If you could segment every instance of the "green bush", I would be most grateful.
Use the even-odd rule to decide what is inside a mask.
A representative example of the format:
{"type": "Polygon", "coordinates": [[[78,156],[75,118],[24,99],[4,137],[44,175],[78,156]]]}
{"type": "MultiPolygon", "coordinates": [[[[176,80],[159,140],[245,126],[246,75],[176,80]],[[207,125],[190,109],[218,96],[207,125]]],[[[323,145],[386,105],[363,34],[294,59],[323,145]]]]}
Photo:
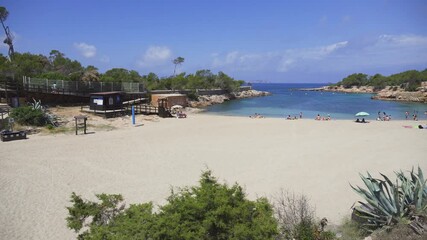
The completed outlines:
{"type": "Polygon", "coordinates": [[[46,125],[47,121],[46,117],[41,109],[33,109],[33,108],[29,106],[24,106],[26,107],[20,107],[12,109],[11,113],[11,117],[18,123],[22,125],[42,126],[46,125]]]}
{"type": "Polygon", "coordinates": [[[123,198],[119,195],[96,195],[101,203],[86,201],[73,193],[70,200],[73,206],[68,207],[69,215],[67,219],[68,227],[79,233],[79,239],[274,239],[277,234],[277,223],[273,215],[273,208],[265,198],[260,198],[254,201],[247,200],[243,189],[237,184],[230,187],[225,184],[221,184],[212,176],[210,171],[206,171],[202,175],[198,186],[181,189],[175,194],[174,190],[167,199],[167,204],[160,207],[159,212],[154,213],[152,203],[133,205],[127,208],[122,204],[123,198]]]}
{"type": "Polygon", "coordinates": [[[191,91],[191,92],[187,94],[188,99],[192,101],[198,101],[198,95],[196,91],[191,91]]]}

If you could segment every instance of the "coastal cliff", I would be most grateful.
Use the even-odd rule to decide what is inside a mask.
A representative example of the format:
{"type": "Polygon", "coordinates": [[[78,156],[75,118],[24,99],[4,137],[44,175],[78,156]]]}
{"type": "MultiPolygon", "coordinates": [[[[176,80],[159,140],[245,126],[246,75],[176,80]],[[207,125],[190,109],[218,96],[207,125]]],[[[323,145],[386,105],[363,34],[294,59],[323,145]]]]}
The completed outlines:
{"type": "Polygon", "coordinates": [[[232,100],[235,99],[241,99],[246,98],[259,97],[271,95],[271,93],[262,91],[252,90],[244,90],[246,91],[233,92],[228,94],[216,95],[208,95],[198,96],[198,100],[196,101],[189,101],[189,106],[192,107],[197,108],[209,106],[215,104],[220,104],[226,101],[232,100]]]}
{"type": "Polygon", "coordinates": [[[422,87],[418,88],[416,92],[411,92],[405,91],[399,87],[386,87],[385,89],[378,91],[376,95],[371,97],[373,98],[371,99],[386,100],[405,101],[414,102],[418,102],[427,103],[427,87],[422,87]]]}
{"type": "Polygon", "coordinates": [[[417,91],[406,91],[402,88],[397,86],[387,86],[383,89],[378,91],[372,86],[354,86],[350,88],[346,88],[342,86],[326,86],[318,88],[304,89],[302,90],[311,91],[321,91],[334,92],[357,93],[374,93],[375,95],[371,97],[372,99],[383,100],[401,101],[414,102],[418,102],[427,103],[427,82],[423,82],[420,87],[415,90],[417,91]]]}

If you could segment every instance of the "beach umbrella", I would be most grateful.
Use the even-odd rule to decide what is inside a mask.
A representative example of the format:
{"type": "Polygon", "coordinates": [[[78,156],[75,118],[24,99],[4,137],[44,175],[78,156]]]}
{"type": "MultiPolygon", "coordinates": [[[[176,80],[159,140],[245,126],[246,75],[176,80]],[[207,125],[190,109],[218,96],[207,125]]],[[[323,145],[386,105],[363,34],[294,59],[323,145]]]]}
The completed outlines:
{"type": "Polygon", "coordinates": [[[365,112],[358,112],[358,113],[354,115],[357,117],[365,117],[371,115],[369,113],[365,112]]]}
{"type": "Polygon", "coordinates": [[[180,109],[184,107],[180,105],[179,105],[175,105],[170,108],[172,109],[180,109]]]}

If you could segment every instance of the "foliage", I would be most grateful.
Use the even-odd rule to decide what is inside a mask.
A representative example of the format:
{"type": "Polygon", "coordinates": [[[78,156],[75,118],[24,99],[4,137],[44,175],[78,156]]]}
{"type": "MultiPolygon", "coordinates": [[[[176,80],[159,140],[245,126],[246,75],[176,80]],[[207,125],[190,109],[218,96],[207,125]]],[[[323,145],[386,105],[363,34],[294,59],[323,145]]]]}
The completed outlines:
{"type": "Polygon", "coordinates": [[[360,175],[368,190],[357,187],[350,186],[368,202],[360,202],[361,206],[356,206],[353,210],[353,218],[362,222],[363,226],[370,231],[384,227],[391,227],[400,222],[408,222],[413,229],[417,232],[422,228],[417,221],[417,215],[426,214],[427,208],[427,191],[426,180],[423,175],[421,168],[418,168],[418,172],[414,172],[413,168],[408,178],[402,171],[396,173],[397,178],[395,184],[386,176],[381,174],[384,180],[374,178],[367,172],[367,177],[360,175]]]}
{"type": "MultiPolygon", "coordinates": [[[[193,74],[189,74],[183,73],[167,77],[160,78],[154,73],[142,76],[137,71],[120,68],[114,68],[107,71],[103,74],[99,73],[97,68],[89,65],[85,68],[78,61],[67,58],[64,53],[57,50],[52,50],[48,56],[39,55],[28,53],[15,53],[13,63],[9,62],[6,56],[0,55],[0,71],[15,73],[15,79],[19,79],[24,76],[47,79],[81,81],[90,82],[94,81],[113,82],[142,82],[147,90],[181,90],[188,89],[192,90],[199,89],[223,89],[229,91],[236,91],[243,83],[243,81],[237,81],[222,72],[214,74],[209,70],[200,70],[193,74]]],[[[175,67],[183,62],[185,58],[179,57],[174,60],[175,67]]]]}
{"type": "Polygon", "coordinates": [[[184,62],[184,58],[182,57],[178,57],[172,61],[175,66],[173,75],[175,76],[176,70],[177,65],[179,65],[183,63],[184,62]]]}
{"type": "Polygon", "coordinates": [[[9,14],[9,13],[5,7],[0,7],[0,21],[4,22],[4,20],[5,22],[7,18],[9,14]]]}
{"type": "Polygon", "coordinates": [[[74,192],[71,196],[72,207],[68,207],[69,215],[67,219],[68,227],[79,233],[79,239],[273,239],[277,232],[277,223],[273,216],[273,209],[265,198],[260,198],[255,201],[247,200],[243,189],[237,184],[230,187],[225,184],[220,184],[212,175],[210,171],[205,171],[202,175],[198,186],[184,188],[175,193],[173,189],[171,194],[167,199],[167,204],[160,207],[159,212],[154,214],[152,203],[133,205],[126,209],[122,203],[123,199],[120,195],[110,195],[102,194],[97,196],[101,203],[81,200],[74,192]]]}
{"type": "Polygon", "coordinates": [[[31,103],[31,105],[34,111],[35,110],[44,110],[42,109],[41,100],[37,101],[33,98],[33,103],[31,103]]]}
{"type": "Polygon", "coordinates": [[[357,73],[353,74],[352,74],[345,78],[341,81],[341,85],[342,85],[346,88],[351,88],[349,87],[357,86],[357,87],[365,85],[368,81],[367,75],[365,74],[359,73],[355,74],[357,73]]]}
{"type": "Polygon", "coordinates": [[[380,74],[376,74],[373,76],[369,76],[369,77],[365,74],[360,73],[356,74],[352,74],[348,76],[341,81],[335,85],[341,85],[346,88],[349,88],[355,86],[373,86],[375,90],[380,90],[388,86],[399,86],[403,88],[407,91],[416,91],[423,81],[427,81],[427,69],[421,71],[411,70],[395,74],[388,76],[383,76],[380,74]]]}
{"type": "Polygon", "coordinates": [[[138,72],[133,70],[129,70],[122,68],[113,68],[113,69],[106,71],[104,75],[103,73],[100,79],[101,81],[110,82],[138,82],[142,81],[142,79],[138,72]]]}
{"type": "Polygon", "coordinates": [[[348,218],[346,218],[340,226],[339,224],[337,231],[337,235],[339,235],[341,239],[364,239],[368,234],[368,232],[363,229],[360,224],[348,218]]]}
{"type": "Polygon", "coordinates": [[[187,94],[188,99],[191,101],[198,101],[198,97],[199,97],[197,92],[193,90],[192,92],[191,90],[191,92],[187,94]]]}
{"type": "Polygon", "coordinates": [[[316,223],[314,213],[314,208],[310,206],[308,199],[305,195],[298,195],[282,190],[281,190],[280,194],[275,198],[274,207],[276,218],[278,220],[279,232],[277,239],[293,239],[320,240],[335,239],[335,234],[329,231],[324,231],[324,227],[328,224],[326,218],[322,219],[319,224],[316,223]]]}
{"type": "Polygon", "coordinates": [[[15,121],[22,125],[23,125],[44,126],[47,122],[47,120],[45,116],[43,111],[40,108],[36,109],[30,106],[23,106],[25,107],[20,107],[12,109],[11,113],[11,117],[15,119],[15,121]]]}

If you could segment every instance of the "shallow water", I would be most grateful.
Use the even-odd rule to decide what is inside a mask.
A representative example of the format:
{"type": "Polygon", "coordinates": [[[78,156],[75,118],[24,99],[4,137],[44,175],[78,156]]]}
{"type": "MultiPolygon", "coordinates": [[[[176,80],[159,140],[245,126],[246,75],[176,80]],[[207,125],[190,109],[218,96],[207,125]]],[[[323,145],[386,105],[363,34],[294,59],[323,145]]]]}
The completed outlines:
{"type": "Polygon", "coordinates": [[[364,111],[371,115],[366,119],[375,119],[379,112],[384,112],[393,119],[405,120],[405,112],[408,111],[411,117],[417,111],[419,119],[426,119],[427,104],[391,101],[371,100],[372,94],[357,94],[326,92],[299,91],[298,88],[307,88],[320,87],[327,84],[291,84],[279,83],[277,84],[253,84],[253,89],[258,90],[272,92],[271,96],[230,101],[225,103],[208,107],[206,113],[209,114],[239,116],[248,116],[257,113],[261,114],[267,117],[274,117],[278,118],[288,116],[298,116],[301,111],[304,118],[314,118],[318,114],[325,116],[329,115],[334,119],[354,119],[354,115],[358,112],[364,111]]]}

